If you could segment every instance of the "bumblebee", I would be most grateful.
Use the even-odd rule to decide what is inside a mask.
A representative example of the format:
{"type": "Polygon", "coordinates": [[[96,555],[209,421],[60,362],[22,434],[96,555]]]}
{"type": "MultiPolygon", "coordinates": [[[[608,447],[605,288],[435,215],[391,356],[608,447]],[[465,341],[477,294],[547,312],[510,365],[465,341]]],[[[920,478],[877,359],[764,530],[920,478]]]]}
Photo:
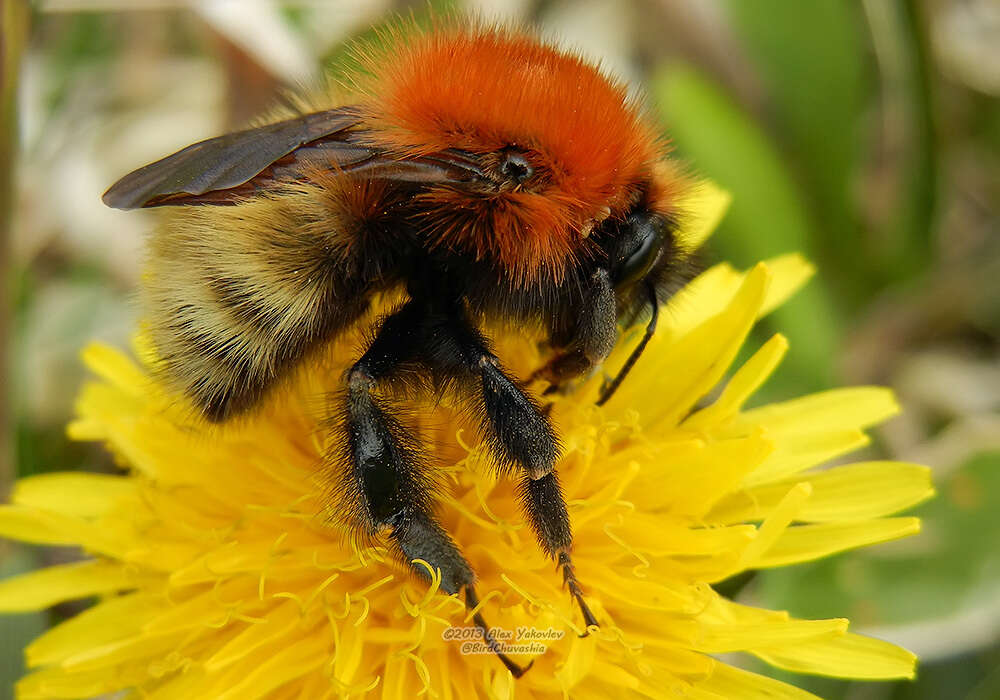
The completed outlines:
{"type": "MultiPolygon", "coordinates": [[[[543,550],[556,562],[588,628],[597,624],[572,567],[570,520],[555,469],[560,452],[556,431],[523,380],[545,379],[551,391],[564,391],[600,366],[617,342],[619,323],[649,313],[646,334],[615,379],[605,385],[598,403],[608,401],[653,334],[659,307],[689,278],[690,262],[676,235],[685,178],[666,156],[664,145],[623,86],[582,59],[512,29],[439,25],[363,55],[352,98],[241,131],[199,142],[123,177],[103,196],[115,208],[171,207],[151,242],[142,300],[165,385],[187,396],[208,421],[223,422],[254,410],[273,387],[316,351],[358,322],[377,294],[399,291],[406,300],[377,323],[363,352],[344,377],[335,424],[342,434],[343,490],[353,519],[364,533],[387,533],[389,544],[409,562],[420,558],[440,570],[442,591],[464,595],[469,608],[477,607],[473,570],[434,516],[431,468],[388,394],[415,375],[472,399],[497,464],[519,480],[523,511],[543,550]],[[495,321],[533,324],[541,328],[553,352],[533,377],[511,378],[480,328],[495,321]]],[[[526,669],[497,654],[516,676],[526,669]]]]}

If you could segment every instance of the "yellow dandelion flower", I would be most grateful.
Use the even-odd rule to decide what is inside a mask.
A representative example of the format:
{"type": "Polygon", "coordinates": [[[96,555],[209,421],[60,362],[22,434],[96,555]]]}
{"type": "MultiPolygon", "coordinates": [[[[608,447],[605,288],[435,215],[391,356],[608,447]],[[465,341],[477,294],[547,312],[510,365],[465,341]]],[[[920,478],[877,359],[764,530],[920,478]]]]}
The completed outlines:
{"type": "MultiPolygon", "coordinates": [[[[202,698],[516,698],[805,698],[810,693],[727,664],[713,655],[741,651],[792,671],[865,679],[911,677],[916,659],[902,648],[847,632],[847,620],[795,620],[782,612],[753,608],[718,596],[711,585],[748,569],[782,566],[916,533],[916,518],[887,517],[932,495],[927,469],[897,462],[861,462],[818,471],[817,466],[866,444],[865,429],[898,411],[890,392],[872,387],[842,389],[748,410],[743,405],[777,365],[788,344],[776,335],[728,378],[711,403],[700,403],[720,383],[755,321],[794,292],[812,273],[808,263],[791,254],[740,273],[725,264],[708,269],[680,296],[615,399],[597,408],[598,377],[551,405],[565,451],[559,466],[575,533],[574,562],[601,628],[580,638],[579,614],[518,511],[513,482],[493,476],[471,419],[446,401],[418,415],[450,484],[441,497],[440,518],[475,567],[487,620],[523,645],[514,660],[535,666],[518,680],[463,635],[471,620],[461,601],[416,578],[381,546],[359,549],[329,512],[321,469],[326,437],[315,399],[330,391],[355,353],[358,337],[345,337],[253,417],[233,428],[209,430],[160,391],[148,374],[148,350],[137,346],[138,362],[108,347],[90,347],[84,359],[99,378],[83,390],[70,434],[75,439],[104,441],[128,470],[127,476],[57,473],[23,479],[0,512],[0,535],[33,543],[81,546],[92,558],[0,581],[0,611],[39,610],[60,601],[98,596],[98,604],[43,634],[25,650],[31,671],[16,687],[20,698],[82,698],[129,688],[155,700],[202,698]]],[[[531,340],[509,332],[498,340],[498,353],[517,376],[528,376],[541,359],[531,340]]],[[[722,212],[725,196],[707,187],[687,234],[692,245],[706,236],[722,212]]],[[[609,364],[622,363],[638,333],[623,342],[609,364]]]]}

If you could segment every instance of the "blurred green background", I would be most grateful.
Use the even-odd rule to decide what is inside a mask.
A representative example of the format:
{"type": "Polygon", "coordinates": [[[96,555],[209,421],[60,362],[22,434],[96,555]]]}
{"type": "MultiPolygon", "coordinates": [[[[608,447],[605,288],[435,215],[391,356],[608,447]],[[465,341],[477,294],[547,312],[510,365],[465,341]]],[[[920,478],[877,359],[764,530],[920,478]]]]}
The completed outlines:
{"type": "MultiPolygon", "coordinates": [[[[648,106],[662,121],[679,157],[732,192],[735,204],[710,245],[710,258],[745,266],[778,253],[801,250],[818,264],[819,275],[795,300],[769,318],[750,348],[777,329],[789,336],[793,350],[757,401],[785,398],[843,383],[890,385],[906,411],[879,430],[869,454],[928,464],[935,469],[940,497],[919,510],[926,527],[917,538],[758,576],[738,592],[740,599],[810,617],[851,617],[854,630],[895,641],[923,658],[916,682],[857,684],[828,679],[783,676],[829,699],[1000,699],[1000,276],[1000,3],[996,0],[474,0],[430,3],[370,0],[314,2],[135,0],[2,0],[0,164],[0,331],[4,391],[0,405],[0,493],[18,476],[64,469],[114,470],[108,456],[92,446],[69,443],[63,434],[83,372],[77,357],[80,346],[95,338],[124,346],[135,320],[131,297],[140,269],[146,215],[106,210],[99,196],[120,174],[190,143],[240,125],[291,86],[314,83],[354,37],[368,35],[397,11],[425,18],[430,10],[458,9],[533,24],[583,51],[649,94],[648,106]]],[[[66,605],[40,615],[0,617],[0,699],[21,672],[21,648],[41,630],[78,609],[66,605]]],[[[0,577],[79,556],[71,550],[33,549],[0,541],[0,577]]]]}

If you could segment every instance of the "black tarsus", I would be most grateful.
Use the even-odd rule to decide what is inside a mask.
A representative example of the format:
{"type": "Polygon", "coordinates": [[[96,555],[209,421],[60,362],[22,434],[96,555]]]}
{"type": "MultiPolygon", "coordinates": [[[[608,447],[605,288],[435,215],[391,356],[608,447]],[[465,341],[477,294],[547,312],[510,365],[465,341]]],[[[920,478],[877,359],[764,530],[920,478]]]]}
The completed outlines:
{"type": "Polygon", "coordinates": [[[599,626],[598,622],[586,603],[571,560],[572,534],[568,512],[556,472],[552,471],[544,477],[537,479],[525,478],[522,482],[520,492],[523,507],[529,518],[529,522],[538,540],[548,555],[557,561],[557,566],[562,569],[564,583],[580,609],[585,622],[585,632],[580,636],[586,636],[590,626],[599,626]]]}
{"type": "Polygon", "coordinates": [[[655,287],[647,282],[645,286],[651,311],[651,317],[648,323],[643,337],[613,380],[602,389],[601,395],[595,405],[602,406],[609,400],[619,387],[642,354],[655,331],[658,319],[659,305],[656,293],[655,287]]]}
{"type": "MultiPolygon", "coordinates": [[[[498,649],[498,644],[481,614],[478,610],[473,616],[473,622],[481,631],[483,635],[483,640],[515,678],[519,678],[533,666],[534,660],[530,661],[527,665],[523,667],[513,661],[505,654],[498,649]]],[[[470,610],[474,610],[479,604],[479,600],[473,585],[469,584],[465,588],[466,607],[470,610]]]]}
{"type": "Polygon", "coordinates": [[[577,602],[584,620],[585,626],[584,632],[579,637],[587,637],[590,627],[599,627],[599,623],[585,602],[569,553],[564,551],[559,554],[557,564],[558,568],[562,568],[564,583],[571,594],[577,602]]]}

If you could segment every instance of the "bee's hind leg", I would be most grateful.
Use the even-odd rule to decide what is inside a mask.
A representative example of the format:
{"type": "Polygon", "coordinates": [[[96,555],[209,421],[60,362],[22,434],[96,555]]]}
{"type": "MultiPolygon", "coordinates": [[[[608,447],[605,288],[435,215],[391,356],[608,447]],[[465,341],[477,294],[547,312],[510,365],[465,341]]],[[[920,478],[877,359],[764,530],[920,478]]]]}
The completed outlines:
{"type": "MultiPolygon", "coordinates": [[[[427,579],[428,571],[413,561],[422,560],[441,572],[440,589],[449,594],[464,593],[466,605],[471,610],[478,606],[472,569],[458,548],[433,515],[433,498],[427,465],[410,433],[393,414],[387,402],[373,391],[380,382],[391,381],[401,366],[410,360],[414,336],[419,335],[424,310],[411,302],[387,318],[362,358],[348,371],[345,410],[347,464],[350,483],[347,490],[356,507],[358,518],[371,533],[389,529],[391,542],[418,574],[427,579]]],[[[481,614],[477,611],[472,619],[482,632],[483,640],[515,677],[519,677],[531,666],[522,667],[500,651],[481,614]]]]}

